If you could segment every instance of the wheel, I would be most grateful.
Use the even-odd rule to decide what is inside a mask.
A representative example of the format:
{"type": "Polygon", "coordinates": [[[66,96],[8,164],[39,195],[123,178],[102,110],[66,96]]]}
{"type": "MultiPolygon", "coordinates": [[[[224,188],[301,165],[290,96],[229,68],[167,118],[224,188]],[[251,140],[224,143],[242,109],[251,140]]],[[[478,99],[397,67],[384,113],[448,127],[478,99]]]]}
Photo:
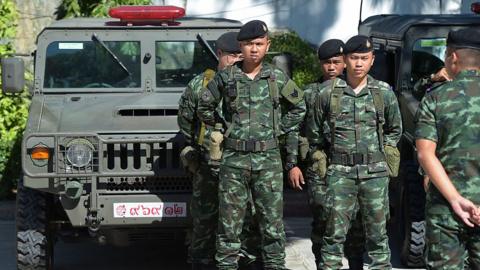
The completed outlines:
{"type": "Polygon", "coordinates": [[[17,236],[17,270],[49,270],[53,269],[53,248],[54,244],[52,236],[52,232],[49,227],[48,213],[49,205],[48,196],[38,191],[24,187],[22,178],[19,180],[17,191],[17,214],[16,218],[17,236]]]}
{"type": "Polygon", "coordinates": [[[425,266],[424,255],[426,244],[425,235],[426,237],[426,224],[424,219],[425,213],[425,192],[423,186],[423,178],[417,173],[418,167],[415,163],[407,164],[404,169],[405,173],[404,183],[405,183],[403,206],[403,215],[404,237],[401,250],[401,259],[403,264],[408,267],[414,267],[416,268],[425,266]]]}

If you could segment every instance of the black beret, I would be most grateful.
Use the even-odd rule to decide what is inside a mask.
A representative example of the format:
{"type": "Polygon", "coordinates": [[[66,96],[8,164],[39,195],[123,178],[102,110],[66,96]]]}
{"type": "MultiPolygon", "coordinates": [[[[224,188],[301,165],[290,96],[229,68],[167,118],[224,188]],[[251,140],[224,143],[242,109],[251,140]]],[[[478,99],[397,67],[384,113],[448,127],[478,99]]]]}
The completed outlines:
{"type": "Polygon", "coordinates": [[[346,42],[345,47],[345,54],[356,53],[364,53],[368,52],[373,51],[373,44],[371,40],[371,39],[366,36],[362,35],[357,35],[352,37],[346,42]]]}
{"type": "Polygon", "coordinates": [[[318,49],[318,58],[321,60],[326,60],[335,56],[339,55],[343,55],[344,51],[344,46],[345,46],[344,42],[338,39],[331,39],[322,43],[318,49]]]}
{"type": "Polygon", "coordinates": [[[447,40],[447,46],[454,48],[467,48],[480,50],[480,29],[472,27],[471,28],[467,28],[459,30],[453,31],[453,30],[449,32],[447,40]]]}
{"type": "Polygon", "coordinates": [[[216,41],[216,48],[217,48],[225,52],[232,53],[239,53],[240,51],[239,42],[238,44],[237,38],[238,32],[229,32],[222,34],[216,41]]]}
{"type": "Polygon", "coordinates": [[[262,21],[258,20],[253,20],[248,22],[244,25],[241,28],[237,38],[238,41],[249,40],[253,39],[267,35],[268,31],[267,25],[262,21]]]}

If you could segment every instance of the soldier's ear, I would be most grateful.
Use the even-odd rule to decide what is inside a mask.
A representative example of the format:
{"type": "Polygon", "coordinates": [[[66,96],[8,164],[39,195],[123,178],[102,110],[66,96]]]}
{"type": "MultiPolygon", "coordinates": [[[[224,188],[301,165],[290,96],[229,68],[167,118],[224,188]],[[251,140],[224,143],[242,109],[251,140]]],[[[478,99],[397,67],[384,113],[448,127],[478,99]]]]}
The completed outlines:
{"type": "Polygon", "coordinates": [[[371,65],[372,67],[375,61],[375,53],[374,55],[372,51],[372,60],[371,65]]]}
{"type": "Polygon", "coordinates": [[[270,38],[267,37],[267,51],[268,53],[271,43],[271,42],[270,38]]]}

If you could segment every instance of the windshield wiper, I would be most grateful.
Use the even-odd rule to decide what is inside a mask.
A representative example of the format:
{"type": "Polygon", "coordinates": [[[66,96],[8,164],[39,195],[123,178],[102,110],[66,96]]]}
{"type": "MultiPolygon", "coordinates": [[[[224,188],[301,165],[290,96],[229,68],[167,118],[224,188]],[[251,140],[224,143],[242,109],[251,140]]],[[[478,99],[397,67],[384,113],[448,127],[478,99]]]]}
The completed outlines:
{"type": "Polygon", "coordinates": [[[92,37],[92,41],[96,42],[96,43],[101,45],[101,47],[105,49],[108,53],[121,68],[130,76],[133,75],[121,61],[106,45],[102,40],[100,40],[96,33],[93,33],[91,39],[92,37]]]}

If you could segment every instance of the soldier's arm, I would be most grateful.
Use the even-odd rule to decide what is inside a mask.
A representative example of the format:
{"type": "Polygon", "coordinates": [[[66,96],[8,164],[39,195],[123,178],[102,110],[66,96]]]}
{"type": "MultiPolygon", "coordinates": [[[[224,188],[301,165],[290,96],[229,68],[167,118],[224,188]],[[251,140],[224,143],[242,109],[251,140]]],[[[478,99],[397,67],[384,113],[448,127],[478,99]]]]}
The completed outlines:
{"type": "Polygon", "coordinates": [[[207,125],[210,126],[214,126],[217,121],[219,121],[219,117],[217,113],[216,114],[216,109],[222,97],[221,97],[223,86],[222,79],[218,73],[213,80],[209,82],[207,86],[201,90],[199,97],[197,113],[199,119],[207,125]]]}
{"type": "Polygon", "coordinates": [[[401,137],[402,131],[402,122],[401,115],[397,99],[393,91],[387,90],[384,95],[385,101],[385,118],[386,122],[383,128],[384,132],[384,145],[396,146],[399,141],[401,137]]]}
{"type": "Polygon", "coordinates": [[[189,84],[184,91],[179,101],[179,109],[177,118],[177,122],[180,129],[186,140],[186,142],[189,146],[193,143],[195,124],[197,100],[191,85],[189,84]]]}
{"type": "Polygon", "coordinates": [[[325,92],[329,92],[320,90],[320,94],[315,95],[311,104],[311,109],[307,116],[306,121],[305,132],[309,142],[310,146],[310,154],[318,150],[323,150],[325,142],[323,131],[324,122],[326,118],[324,114],[327,113],[325,109],[328,104],[327,100],[328,96],[325,92]]]}
{"type": "Polygon", "coordinates": [[[300,124],[303,122],[305,116],[306,108],[305,102],[303,98],[303,92],[290,78],[280,91],[281,97],[287,102],[283,102],[284,106],[286,106],[286,113],[282,114],[281,123],[281,129],[286,138],[286,149],[287,157],[286,161],[292,163],[297,163],[298,147],[298,140],[300,124]]]}

